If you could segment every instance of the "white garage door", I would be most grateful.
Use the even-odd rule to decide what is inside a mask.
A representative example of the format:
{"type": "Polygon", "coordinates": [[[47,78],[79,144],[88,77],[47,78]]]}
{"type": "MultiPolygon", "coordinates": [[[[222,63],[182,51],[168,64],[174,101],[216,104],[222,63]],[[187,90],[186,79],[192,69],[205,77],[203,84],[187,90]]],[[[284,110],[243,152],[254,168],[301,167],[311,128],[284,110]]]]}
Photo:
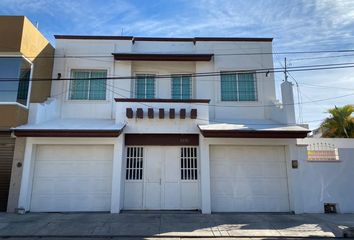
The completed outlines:
{"type": "Polygon", "coordinates": [[[285,212],[289,211],[289,201],[287,179],[285,156],[284,147],[272,146],[252,146],[248,147],[242,146],[212,146],[210,151],[211,171],[211,183],[212,211],[217,212],[285,212]]]}
{"type": "Polygon", "coordinates": [[[112,172],[113,146],[103,145],[39,145],[37,148],[34,171],[31,202],[31,206],[30,210],[34,212],[87,211],[110,211],[111,195],[112,172]]]}

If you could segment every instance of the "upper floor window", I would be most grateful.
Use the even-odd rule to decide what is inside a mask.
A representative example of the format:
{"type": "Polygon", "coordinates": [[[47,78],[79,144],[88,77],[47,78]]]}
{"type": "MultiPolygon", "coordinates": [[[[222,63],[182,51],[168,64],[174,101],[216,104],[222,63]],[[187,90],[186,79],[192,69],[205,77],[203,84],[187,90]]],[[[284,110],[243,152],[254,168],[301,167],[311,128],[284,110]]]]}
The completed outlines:
{"type": "Polygon", "coordinates": [[[192,76],[190,75],[172,75],[171,79],[172,85],[172,99],[191,99],[192,97],[192,76]]]}
{"type": "Polygon", "coordinates": [[[150,99],[155,98],[155,75],[147,74],[140,74],[136,76],[135,83],[135,97],[141,99],[150,99]]]}
{"type": "Polygon", "coordinates": [[[73,80],[70,81],[70,88],[69,99],[74,100],[106,100],[106,83],[107,71],[103,70],[72,70],[72,76],[73,80]]]}
{"type": "Polygon", "coordinates": [[[257,101],[257,88],[256,81],[254,73],[229,73],[221,73],[221,101],[257,101]]]}
{"type": "Polygon", "coordinates": [[[27,106],[29,99],[30,81],[32,65],[31,63],[22,57],[0,57],[0,77],[6,81],[0,82],[0,102],[19,103],[25,106],[27,106]]]}

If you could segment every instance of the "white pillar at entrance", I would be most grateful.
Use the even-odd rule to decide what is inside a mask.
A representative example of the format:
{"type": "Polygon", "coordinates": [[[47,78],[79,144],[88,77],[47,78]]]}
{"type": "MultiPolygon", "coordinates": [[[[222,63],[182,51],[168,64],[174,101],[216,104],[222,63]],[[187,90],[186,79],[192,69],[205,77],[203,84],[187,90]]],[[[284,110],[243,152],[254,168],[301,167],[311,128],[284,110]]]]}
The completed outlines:
{"type": "Polygon", "coordinates": [[[203,214],[210,214],[211,212],[211,204],[210,183],[210,170],[209,149],[209,145],[205,140],[203,136],[200,136],[200,148],[201,176],[201,197],[202,209],[201,209],[203,214]]]}
{"type": "Polygon", "coordinates": [[[19,197],[18,208],[23,208],[27,211],[29,211],[30,205],[30,199],[32,184],[32,180],[31,182],[33,171],[32,172],[33,160],[34,162],[33,157],[34,156],[33,152],[33,146],[32,142],[30,138],[27,138],[25,149],[23,164],[21,184],[19,197]]]}
{"type": "Polygon", "coordinates": [[[124,148],[124,135],[120,135],[117,139],[116,143],[114,145],[113,161],[112,178],[112,186],[111,207],[111,213],[119,213],[122,205],[121,201],[122,199],[121,197],[123,193],[123,188],[122,183],[123,185],[124,181],[122,181],[123,160],[124,148]]]}
{"type": "Polygon", "coordinates": [[[296,145],[296,140],[294,140],[294,143],[289,145],[288,150],[288,158],[290,171],[288,173],[288,180],[290,196],[289,196],[291,201],[292,209],[296,214],[299,214],[304,212],[303,205],[303,200],[301,180],[301,170],[304,166],[303,162],[308,160],[307,159],[307,150],[306,146],[302,146],[296,145]],[[297,159],[298,163],[298,168],[293,169],[291,166],[291,161],[292,161],[297,159]]]}

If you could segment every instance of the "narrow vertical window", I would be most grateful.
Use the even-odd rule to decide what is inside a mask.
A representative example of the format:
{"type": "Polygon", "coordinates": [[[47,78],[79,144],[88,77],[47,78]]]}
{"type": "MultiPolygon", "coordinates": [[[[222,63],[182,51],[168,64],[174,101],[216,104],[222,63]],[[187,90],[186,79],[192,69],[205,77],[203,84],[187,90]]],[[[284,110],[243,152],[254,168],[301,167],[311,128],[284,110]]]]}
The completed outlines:
{"type": "Polygon", "coordinates": [[[190,75],[172,75],[171,80],[171,87],[172,99],[191,99],[192,97],[192,76],[190,75]]]}
{"type": "Polygon", "coordinates": [[[256,84],[253,73],[241,73],[237,75],[238,79],[239,97],[239,101],[256,101],[256,84]]]}
{"type": "Polygon", "coordinates": [[[181,150],[180,154],[181,164],[181,179],[184,180],[197,180],[198,178],[197,153],[197,148],[195,147],[182,147],[181,150]]]}
{"type": "Polygon", "coordinates": [[[153,75],[137,75],[135,81],[135,97],[141,99],[150,99],[155,98],[155,76],[153,75]]]}
{"type": "Polygon", "coordinates": [[[126,158],[126,180],[142,180],[143,176],[143,147],[127,147],[126,158]]]}

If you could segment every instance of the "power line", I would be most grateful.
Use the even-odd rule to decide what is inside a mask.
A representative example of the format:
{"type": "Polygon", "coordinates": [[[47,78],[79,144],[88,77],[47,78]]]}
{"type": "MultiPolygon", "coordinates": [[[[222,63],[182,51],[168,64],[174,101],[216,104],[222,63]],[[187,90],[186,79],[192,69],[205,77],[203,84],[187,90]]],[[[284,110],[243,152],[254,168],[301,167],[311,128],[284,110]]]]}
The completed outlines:
{"type": "MultiPolygon", "coordinates": [[[[232,71],[218,72],[205,72],[186,74],[167,74],[163,75],[155,74],[153,78],[170,78],[174,75],[189,75],[193,77],[199,77],[218,76],[224,74],[250,73],[264,73],[268,74],[271,73],[284,72],[283,68],[261,68],[259,69],[248,69],[232,71]]],[[[324,64],[316,65],[312,65],[289,67],[287,68],[287,72],[310,71],[322,70],[339,69],[350,68],[354,68],[354,62],[349,62],[347,63],[324,64]]],[[[138,76],[115,76],[113,77],[95,78],[83,79],[79,80],[117,80],[136,79],[138,76]]],[[[74,78],[33,78],[27,81],[57,81],[74,80],[78,80],[74,78]]],[[[0,82],[2,81],[6,82],[16,80],[21,80],[18,78],[0,78],[0,82]]]]}
{"type": "MultiPolygon", "coordinates": [[[[258,107],[256,108],[263,107],[271,107],[278,106],[279,104],[256,105],[238,105],[234,106],[226,105],[212,104],[208,104],[208,106],[217,107],[235,108],[244,107],[258,107]]],[[[302,104],[307,104],[325,101],[337,99],[346,97],[350,96],[354,96],[354,93],[350,93],[352,94],[347,94],[334,97],[327,98],[314,100],[306,102],[302,102],[302,104]]],[[[136,93],[136,91],[129,90],[122,88],[117,87],[113,85],[107,84],[105,84],[116,89],[129,93],[129,95],[135,95],[136,93]]],[[[300,104],[297,102],[293,102],[295,103],[281,104],[280,105],[285,106],[290,105],[295,105],[300,104]]],[[[190,105],[204,105],[202,104],[194,103],[190,103],[190,105]]],[[[235,102],[240,103],[243,101],[232,101],[235,102]]],[[[127,96],[124,96],[124,98],[127,98],[127,96]]],[[[143,98],[142,101],[144,100],[143,98]]]]}
{"type": "Polygon", "coordinates": [[[295,61],[310,60],[319,59],[332,58],[347,57],[354,56],[354,54],[346,54],[344,55],[325,56],[314,57],[302,58],[290,58],[290,61],[295,61]]]}

